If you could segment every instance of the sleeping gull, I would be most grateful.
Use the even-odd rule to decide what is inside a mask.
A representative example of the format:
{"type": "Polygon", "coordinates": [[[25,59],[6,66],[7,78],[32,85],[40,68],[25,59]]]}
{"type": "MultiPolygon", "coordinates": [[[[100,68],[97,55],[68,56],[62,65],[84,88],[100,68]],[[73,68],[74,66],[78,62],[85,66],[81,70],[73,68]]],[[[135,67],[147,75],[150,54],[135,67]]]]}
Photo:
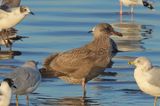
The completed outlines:
{"type": "Polygon", "coordinates": [[[152,66],[152,64],[148,58],[144,57],[139,57],[137,58],[133,61],[129,62],[129,64],[137,66],[136,67],[134,71],[134,77],[137,83],[139,88],[144,92],[155,97],[154,102],[154,106],[156,106],[156,104],[157,100],[160,95],[160,67],[156,66],[152,66]]]}
{"type": "Polygon", "coordinates": [[[131,13],[133,13],[133,7],[139,5],[141,5],[150,9],[153,10],[154,8],[152,4],[153,3],[151,3],[147,0],[120,0],[120,14],[122,15],[123,14],[122,11],[122,4],[126,6],[130,6],[131,8],[131,13]]]}
{"type": "Polygon", "coordinates": [[[94,37],[93,41],[79,48],[76,48],[68,51],[55,54],[52,55],[46,58],[44,62],[44,69],[46,69],[49,73],[49,71],[54,72],[55,76],[55,77],[59,77],[60,79],[64,80],[69,83],[74,84],[80,84],[82,85],[83,93],[83,97],[87,96],[86,95],[86,83],[99,75],[101,71],[102,71],[107,67],[110,65],[111,60],[112,56],[111,57],[112,51],[112,47],[110,37],[111,35],[115,35],[122,36],[122,34],[118,32],[115,31],[110,24],[104,23],[102,23],[97,25],[89,32],[92,32],[94,37]]]}
{"type": "Polygon", "coordinates": [[[12,94],[12,87],[16,88],[14,84],[14,81],[11,79],[7,78],[3,80],[0,85],[0,106],[9,106],[12,94]]]}
{"type": "Polygon", "coordinates": [[[18,106],[18,95],[26,95],[27,104],[29,104],[29,94],[33,92],[37,88],[41,81],[41,75],[37,67],[37,62],[36,62],[32,60],[26,62],[20,67],[15,68],[13,72],[7,73],[0,73],[0,77],[1,76],[13,79],[14,82],[17,88],[15,89],[13,89],[13,93],[16,94],[16,106],[18,106]]]}

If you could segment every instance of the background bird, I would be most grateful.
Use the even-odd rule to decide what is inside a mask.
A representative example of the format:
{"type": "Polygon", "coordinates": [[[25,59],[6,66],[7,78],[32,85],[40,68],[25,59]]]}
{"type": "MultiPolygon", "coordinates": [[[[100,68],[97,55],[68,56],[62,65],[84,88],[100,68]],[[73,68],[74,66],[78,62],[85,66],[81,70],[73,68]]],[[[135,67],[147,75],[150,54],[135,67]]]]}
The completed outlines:
{"type": "Polygon", "coordinates": [[[41,81],[41,75],[37,67],[37,65],[38,63],[32,60],[26,62],[21,66],[14,69],[13,67],[13,70],[15,71],[8,73],[0,73],[0,76],[9,78],[13,79],[14,82],[17,88],[15,89],[13,89],[13,93],[16,94],[16,105],[18,106],[18,95],[26,95],[27,104],[29,105],[29,94],[33,92],[37,88],[41,81]]]}
{"type": "MultiPolygon", "coordinates": [[[[0,0],[0,9],[7,12],[11,12],[12,8],[18,8],[20,5],[21,0],[0,0]]],[[[10,47],[10,51],[12,46],[11,47],[10,42],[12,40],[9,39],[8,30],[9,32],[11,28],[12,30],[11,26],[9,29],[3,28],[5,29],[0,29],[1,30],[0,32],[1,34],[0,35],[2,39],[3,40],[5,40],[0,43],[2,44],[2,42],[4,42],[7,47],[9,46],[10,47]],[[6,37],[6,39],[3,39],[3,37],[6,37]]],[[[15,38],[19,38],[22,36],[15,36],[17,37],[13,37],[15,38]]],[[[9,20],[8,24],[10,22],[9,20]]]]}
{"type": "Polygon", "coordinates": [[[12,44],[16,41],[21,40],[21,42],[23,38],[29,38],[26,36],[21,36],[17,35],[17,30],[13,28],[8,28],[10,29],[7,29],[5,33],[2,31],[0,33],[0,45],[3,46],[9,47],[9,50],[12,51],[12,44]]]}
{"type": "Polygon", "coordinates": [[[7,11],[3,11],[5,10],[0,9],[0,24],[1,22],[0,27],[1,30],[6,29],[13,27],[17,24],[21,22],[28,14],[33,14],[33,12],[31,12],[31,11],[28,7],[24,6],[20,6],[20,7],[11,8],[9,12],[7,11]]]}
{"type": "Polygon", "coordinates": [[[11,100],[12,92],[12,87],[16,88],[14,84],[14,81],[11,79],[7,78],[3,80],[0,85],[0,106],[9,106],[11,100]]]}
{"type": "Polygon", "coordinates": [[[122,9],[122,4],[126,6],[130,6],[131,7],[131,11],[130,11],[132,15],[133,11],[133,7],[136,6],[140,5],[148,8],[151,10],[155,9],[154,8],[152,4],[152,3],[147,0],[120,0],[120,12],[121,16],[123,12],[122,9]]]}
{"type": "Polygon", "coordinates": [[[153,66],[149,59],[145,57],[139,57],[137,58],[133,61],[129,62],[129,64],[137,66],[136,67],[134,71],[134,77],[136,81],[139,88],[144,92],[155,97],[154,106],[156,106],[156,104],[157,100],[160,95],[160,68],[159,66],[153,66]]]}
{"type": "Polygon", "coordinates": [[[102,23],[97,25],[89,32],[92,32],[94,37],[93,41],[79,48],[76,48],[68,51],[55,54],[52,55],[46,58],[44,62],[44,68],[50,72],[50,71],[54,73],[55,76],[72,84],[80,84],[82,85],[83,93],[83,97],[87,96],[86,95],[86,83],[90,80],[98,76],[105,68],[109,66],[111,61],[112,56],[112,47],[110,38],[110,35],[115,35],[122,36],[122,34],[118,32],[114,31],[114,30],[110,24],[104,23],[102,23]]]}

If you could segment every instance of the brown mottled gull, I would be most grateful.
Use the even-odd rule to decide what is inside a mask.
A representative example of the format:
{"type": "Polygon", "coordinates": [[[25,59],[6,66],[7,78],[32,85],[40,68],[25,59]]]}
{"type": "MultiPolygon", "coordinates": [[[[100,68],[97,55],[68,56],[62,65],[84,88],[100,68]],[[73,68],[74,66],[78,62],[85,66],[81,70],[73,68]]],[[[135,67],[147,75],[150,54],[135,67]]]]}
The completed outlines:
{"type": "Polygon", "coordinates": [[[92,32],[94,37],[93,41],[79,48],[76,48],[68,51],[55,54],[52,55],[46,58],[46,59],[44,62],[44,67],[47,71],[51,71],[54,72],[55,76],[60,78],[61,79],[73,84],[82,84],[83,92],[83,97],[87,96],[86,95],[86,83],[90,80],[98,76],[100,72],[104,70],[105,68],[109,66],[112,56],[111,57],[112,51],[112,47],[111,42],[110,35],[115,35],[122,36],[122,34],[118,32],[114,31],[114,30],[110,24],[104,23],[102,23],[97,25],[89,32],[92,32]]]}

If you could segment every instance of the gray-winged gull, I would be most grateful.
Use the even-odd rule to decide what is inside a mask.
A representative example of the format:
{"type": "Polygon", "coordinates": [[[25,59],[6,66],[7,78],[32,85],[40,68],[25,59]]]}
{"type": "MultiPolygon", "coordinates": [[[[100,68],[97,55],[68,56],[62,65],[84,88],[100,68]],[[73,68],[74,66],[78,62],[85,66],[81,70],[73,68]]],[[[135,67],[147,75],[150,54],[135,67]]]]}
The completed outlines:
{"type": "Polygon", "coordinates": [[[13,93],[16,94],[16,105],[18,105],[18,95],[26,95],[27,104],[29,104],[29,94],[33,92],[37,88],[41,81],[41,75],[37,67],[37,62],[36,62],[32,60],[25,62],[22,66],[15,68],[12,69],[15,71],[8,73],[0,73],[0,77],[1,76],[13,79],[14,83],[17,88],[15,89],[13,89],[13,93]]]}
{"type": "Polygon", "coordinates": [[[154,106],[156,106],[156,104],[157,100],[160,95],[160,67],[156,66],[153,66],[149,59],[145,57],[139,57],[137,58],[133,61],[129,62],[129,64],[137,66],[136,67],[134,71],[134,77],[136,81],[139,88],[144,92],[155,97],[154,104],[154,106]]]}

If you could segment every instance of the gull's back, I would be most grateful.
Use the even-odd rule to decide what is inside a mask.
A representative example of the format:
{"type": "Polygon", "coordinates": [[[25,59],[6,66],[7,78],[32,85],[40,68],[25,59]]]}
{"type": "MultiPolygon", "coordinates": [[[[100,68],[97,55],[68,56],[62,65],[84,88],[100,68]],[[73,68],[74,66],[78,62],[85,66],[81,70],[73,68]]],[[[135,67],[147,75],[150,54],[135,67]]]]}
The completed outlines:
{"type": "Polygon", "coordinates": [[[23,66],[21,67],[20,67],[13,69],[16,70],[12,72],[5,75],[5,77],[12,78],[14,82],[17,87],[16,89],[13,89],[13,93],[21,95],[30,93],[34,91],[37,87],[37,84],[38,86],[41,80],[41,76],[38,70],[39,69],[23,66]]]}
{"type": "Polygon", "coordinates": [[[160,81],[159,83],[160,79],[160,67],[158,66],[154,66],[147,72],[148,74],[148,78],[147,79],[149,83],[160,88],[160,81]]]}

